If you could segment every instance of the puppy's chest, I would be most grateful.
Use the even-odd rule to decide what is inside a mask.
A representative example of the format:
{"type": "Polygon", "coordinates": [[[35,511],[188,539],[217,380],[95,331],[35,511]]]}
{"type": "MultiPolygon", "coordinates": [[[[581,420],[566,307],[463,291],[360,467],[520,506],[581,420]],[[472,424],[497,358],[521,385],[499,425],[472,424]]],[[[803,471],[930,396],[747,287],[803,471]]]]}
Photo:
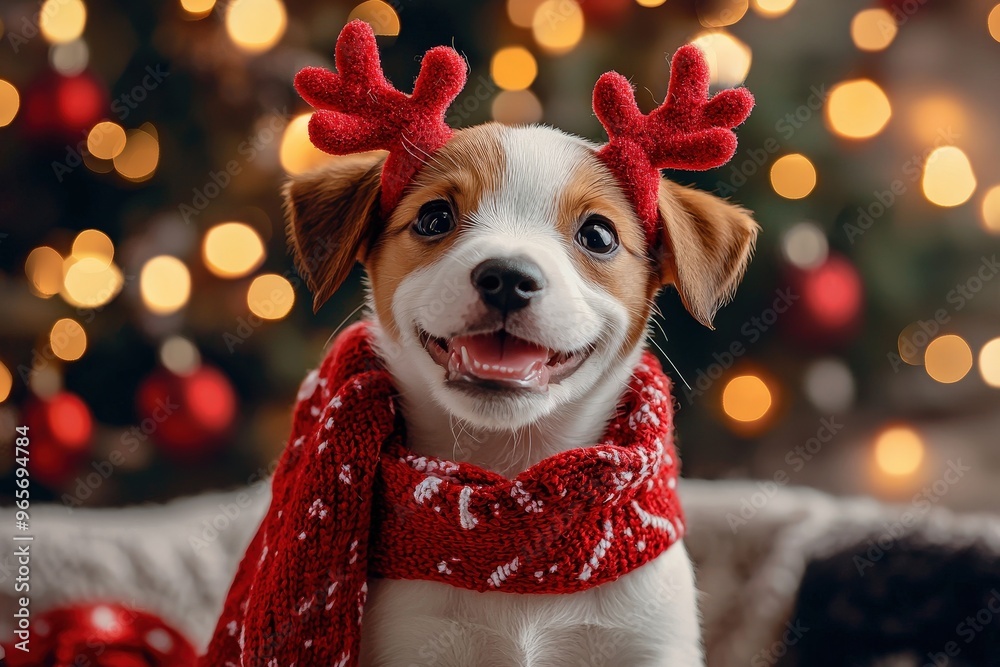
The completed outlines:
{"type": "Polygon", "coordinates": [[[526,595],[469,591],[434,582],[384,580],[372,581],[363,626],[363,667],[371,667],[605,667],[659,665],[667,644],[664,628],[677,627],[672,618],[695,614],[685,595],[677,595],[676,581],[672,585],[668,559],[658,559],[614,582],[579,593],[556,595],[526,595]]]}

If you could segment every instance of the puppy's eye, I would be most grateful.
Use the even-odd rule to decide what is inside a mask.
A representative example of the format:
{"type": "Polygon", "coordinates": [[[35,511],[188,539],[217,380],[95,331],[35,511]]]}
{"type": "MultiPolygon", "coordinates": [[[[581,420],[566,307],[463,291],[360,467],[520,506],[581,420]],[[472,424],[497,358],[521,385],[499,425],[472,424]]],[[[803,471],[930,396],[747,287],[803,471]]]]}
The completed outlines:
{"type": "Polygon", "coordinates": [[[595,215],[587,218],[577,233],[577,243],[592,254],[604,255],[612,253],[619,245],[612,222],[601,216],[595,215]]]}
{"type": "Polygon", "coordinates": [[[428,202],[422,206],[412,227],[416,233],[422,236],[432,237],[441,235],[451,231],[455,226],[454,214],[448,201],[439,199],[428,202]]]}

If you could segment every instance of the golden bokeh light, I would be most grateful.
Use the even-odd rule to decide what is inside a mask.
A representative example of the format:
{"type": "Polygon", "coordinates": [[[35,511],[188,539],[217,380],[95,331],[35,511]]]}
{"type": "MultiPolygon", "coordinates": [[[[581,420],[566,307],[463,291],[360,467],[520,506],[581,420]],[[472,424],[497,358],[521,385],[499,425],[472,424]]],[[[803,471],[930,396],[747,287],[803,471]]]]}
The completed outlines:
{"type": "Polygon", "coordinates": [[[509,125],[520,125],[536,123],[542,120],[543,110],[540,100],[529,90],[521,90],[519,91],[502,91],[494,98],[491,108],[492,118],[498,122],[509,125]]]}
{"type": "Polygon", "coordinates": [[[918,470],[924,458],[924,443],[919,434],[911,428],[904,426],[893,426],[884,430],[876,437],[874,449],[875,462],[881,471],[888,475],[898,477],[911,475],[918,470]]]}
{"type": "Polygon", "coordinates": [[[940,383],[948,384],[957,382],[965,377],[971,369],[973,364],[973,358],[972,351],[967,342],[958,335],[948,334],[936,338],[928,344],[924,354],[924,361],[925,369],[929,376],[940,383]]]}
{"type": "Polygon", "coordinates": [[[539,46],[549,53],[556,55],[567,53],[573,49],[583,37],[585,24],[585,19],[582,10],[576,0],[545,0],[535,11],[532,22],[533,35],[539,46]]]}
{"type": "Polygon", "coordinates": [[[225,21],[227,32],[231,40],[240,48],[250,53],[261,53],[270,49],[281,39],[287,26],[287,13],[282,0],[234,0],[228,4],[225,21]]]}
{"type": "Polygon", "coordinates": [[[749,7],[749,0],[711,0],[713,1],[698,3],[697,8],[699,21],[703,26],[711,28],[718,28],[733,25],[744,17],[749,7]]]}
{"type": "Polygon", "coordinates": [[[978,359],[978,366],[980,374],[986,384],[995,388],[1000,388],[1000,336],[987,342],[981,349],[978,359]]]}
{"type": "Polygon", "coordinates": [[[83,32],[86,24],[87,14],[86,7],[82,0],[46,0],[39,10],[39,27],[46,40],[54,44],[60,44],[70,42],[78,38],[83,32]]]}
{"type": "Polygon", "coordinates": [[[637,4],[642,7],[652,8],[653,7],[658,7],[664,4],[667,0],[636,0],[637,4]]]}
{"type": "Polygon", "coordinates": [[[878,51],[887,48],[894,39],[898,31],[898,27],[894,18],[887,10],[880,8],[873,8],[860,11],[852,20],[850,29],[853,42],[860,49],[866,51],[878,51]]]}
{"type": "Polygon", "coordinates": [[[247,304],[252,312],[263,319],[274,320],[282,319],[291,311],[295,300],[294,289],[287,279],[277,274],[263,274],[254,279],[249,288],[247,296],[247,304]]]}
{"type": "Polygon", "coordinates": [[[71,305],[87,308],[99,307],[109,302],[117,296],[122,288],[124,280],[120,269],[113,263],[102,258],[92,257],[79,258],[71,256],[63,262],[64,270],[63,284],[60,293],[64,300],[71,305]]]}
{"type": "Polygon", "coordinates": [[[776,193],[788,199],[800,199],[805,197],[815,188],[817,181],[817,174],[815,168],[809,159],[800,154],[790,154],[781,157],[773,163],[770,173],[771,184],[776,193]]]}
{"type": "Polygon", "coordinates": [[[114,166],[120,175],[129,180],[139,182],[149,179],[155,172],[159,159],[159,144],[155,136],[143,130],[132,130],[127,135],[126,144],[119,154],[113,158],[114,166]]]}
{"type": "Polygon", "coordinates": [[[994,234],[1000,234],[1000,184],[990,188],[983,197],[981,208],[982,223],[985,230],[994,234]]]}
{"type": "Polygon", "coordinates": [[[989,32],[993,39],[1000,42],[1000,3],[992,8],[988,16],[987,24],[989,32]]]}
{"type": "Polygon", "coordinates": [[[705,55],[708,62],[712,84],[723,87],[730,87],[738,85],[744,81],[749,72],[752,62],[752,53],[750,47],[724,30],[712,30],[699,33],[692,41],[705,55]]]}
{"type": "Polygon", "coordinates": [[[296,175],[308,172],[334,159],[331,155],[325,153],[314,146],[308,137],[308,124],[311,116],[309,112],[296,117],[290,121],[284,130],[279,150],[279,160],[282,166],[289,175],[296,175]]]}
{"type": "Polygon", "coordinates": [[[151,312],[162,315],[173,313],[183,307],[187,302],[190,295],[191,281],[188,269],[178,258],[167,255],[161,255],[148,260],[140,272],[140,291],[143,302],[151,312]]]}
{"type": "Polygon", "coordinates": [[[73,319],[64,318],[57,321],[51,329],[49,337],[49,344],[55,356],[66,361],[75,361],[82,357],[87,348],[87,339],[86,334],[81,325],[73,319]]]}
{"type": "Polygon", "coordinates": [[[80,231],[74,240],[71,252],[76,259],[91,258],[97,259],[103,262],[106,267],[112,262],[114,255],[114,246],[110,238],[101,231],[94,229],[80,231]]]}
{"type": "Polygon", "coordinates": [[[969,132],[967,114],[960,101],[950,95],[942,94],[933,94],[920,99],[910,106],[908,113],[908,118],[910,129],[919,142],[926,145],[940,144],[943,139],[956,136],[966,136],[969,132]]]}
{"type": "Polygon", "coordinates": [[[391,36],[398,36],[400,31],[400,21],[397,12],[390,4],[381,0],[366,0],[354,8],[349,15],[348,20],[360,19],[370,24],[376,35],[391,36]]]}
{"type": "Polygon", "coordinates": [[[537,9],[545,0],[507,0],[507,11],[508,17],[513,25],[522,28],[531,28],[534,16],[537,9]]]}
{"type": "Polygon", "coordinates": [[[47,246],[41,246],[31,251],[25,262],[25,273],[35,292],[44,297],[48,297],[59,293],[63,284],[63,258],[56,250],[47,246]]]}
{"type": "Polygon", "coordinates": [[[181,7],[190,15],[188,18],[202,18],[211,13],[215,6],[217,0],[180,0],[181,7]]]}
{"type": "Polygon", "coordinates": [[[6,365],[0,360],[0,403],[6,400],[10,395],[13,385],[13,378],[12,374],[6,365]]]}
{"type": "Polygon", "coordinates": [[[858,79],[843,82],[834,86],[830,92],[826,106],[826,121],[831,130],[840,136],[852,139],[863,139],[872,137],[881,132],[891,118],[892,112],[889,100],[885,93],[875,82],[868,79],[858,79]]]}
{"type": "Polygon", "coordinates": [[[776,18],[782,16],[792,9],[797,0],[751,0],[751,7],[759,14],[768,18],[776,18]]]}
{"type": "Polygon", "coordinates": [[[759,420],[766,415],[772,404],[771,394],[765,382],[759,377],[755,375],[742,375],[734,378],[728,382],[723,391],[722,403],[725,413],[732,419],[742,422],[751,422],[759,420]]]}
{"type": "Polygon", "coordinates": [[[189,340],[180,336],[170,336],[161,346],[159,352],[160,360],[164,367],[177,375],[189,375],[201,366],[201,356],[196,346],[189,340]]]}
{"type": "Polygon", "coordinates": [[[962,150],[954,146],[944,146],[935,149],[930,153],[924,166],[922,181],[922,189],[928,201],[942,207],[951,207],[958,206],[969,200],[975,191],[977,184],[970,160],[962,150]]]}
{"type": "Polygon", "coordinates": [[[491,76],[498,86],[503,89],[513,91],[527,89],[534,81],[538,72],[537,64],[533,55],[526,48],[519,46],[501,48],[493,55],[490,68],[491,76]]]}
{"type": "Polygon", "coordinates": [[[39,397],[45,399],[53,397],[63,389],[63,377],[57,364],[53,363],[34,370],[28,382],[31,391],[39,397]]]}
{"type": "Polygon", "coordinates": [[[106,160],[110,160],[121,154],[126,144],[126,134],[123,128],[116,123],[109,121],[104,121],[94,125],[87,138],[87,147],[89,152],[96,157],[106,160]]]}
{"type": "Polygon", "coordinates": [[[249,274],[261,265],[265,258],[265,248],[259,235],[251,226],[238,222],[227,222],[213,227],[205,234],[202,247],[202,255],[207,268],[217,276],[225,278],[238,278],[249,274]]]}
{"type": "Polygon", "coordinates": [[[16,116],[18,112],[20,104],[20,97],[16,88],[9,82],[0,78],[0,127],[4,127],[10,124],[16,116]]]}

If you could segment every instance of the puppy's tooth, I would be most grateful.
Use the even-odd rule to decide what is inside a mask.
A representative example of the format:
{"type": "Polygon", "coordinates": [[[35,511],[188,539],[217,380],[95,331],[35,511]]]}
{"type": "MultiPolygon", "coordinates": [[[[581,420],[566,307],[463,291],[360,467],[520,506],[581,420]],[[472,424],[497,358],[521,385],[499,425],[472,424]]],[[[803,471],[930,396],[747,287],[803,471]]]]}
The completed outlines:
{"type": "Polygon", "coordinates": [[[471,365],[471,362],[468,355],[467,349],[464,345],[461,348],[461,356],[463,365],[467,367],[471,365]]]}

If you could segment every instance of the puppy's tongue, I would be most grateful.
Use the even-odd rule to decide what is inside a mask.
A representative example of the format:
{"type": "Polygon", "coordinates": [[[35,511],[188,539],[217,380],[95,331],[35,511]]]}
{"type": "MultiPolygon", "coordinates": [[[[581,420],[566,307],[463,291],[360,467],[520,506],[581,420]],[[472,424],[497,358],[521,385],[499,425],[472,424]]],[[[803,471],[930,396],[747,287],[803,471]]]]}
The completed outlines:
{"type": "Polygon", "coordinates": [[[455,337],[448,342],[449,357],[448,374],[449,380],[486,380],[522,388],[545,390],[549,379],[549,369],[546,364],[551,352],[546,348],[503,332],[455,337]]]}

